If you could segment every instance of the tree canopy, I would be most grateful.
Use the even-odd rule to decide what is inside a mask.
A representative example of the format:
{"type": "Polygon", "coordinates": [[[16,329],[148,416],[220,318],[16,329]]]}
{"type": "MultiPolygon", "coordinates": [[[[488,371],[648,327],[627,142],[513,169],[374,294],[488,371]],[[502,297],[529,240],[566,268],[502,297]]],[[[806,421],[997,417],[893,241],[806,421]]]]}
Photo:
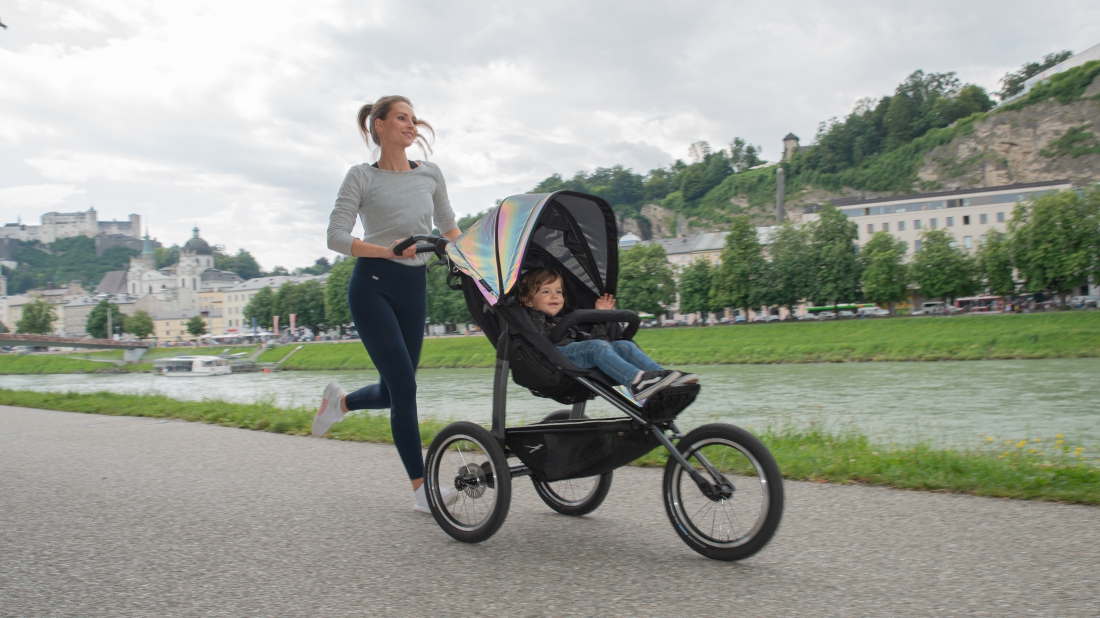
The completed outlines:
{"type": "Polygon", "coordinates": [[[110,338],[115,333],[123,332],[125,318],[116,304],[111,303],[107,300],[102,300],[88,313],[85,330],[89,334],[95,338],[105,339],[110,338]],[[108,311],[110,315],[110,327],[112,331],[108,332],[108,311]]]}
{"type": "Polygon", "coordinates": [[[874,234],[861,251],[860,260],[862,266],[861,283],[862,292],[865,299],[876,304],[889,304],[892,308],[894,303],[906,300],[909,294],[908,288],[910,280],[908,267],[905,263],[906,243],[895,238],[887,232],[880,231],[874,234]]]}
{"type": "Polygon", "coordinates": [[[922,248],[916,254],[912,264],[912,276],[924,296],[930,298],[943,298],[948,304],[954,299],[977,292],[976,269],[973,259],[962,250],[954,246],[954,241],[950,233],[943,229],[926,230],[922,235],[922,248]]]}
{"type": "Polygon", "coordinates": [[[263,328],[272,328],[273,324],[274,294],[270,287],[265,286],[256,292],[245,307],[243,313],[246,319],[250,320],[255,317],[259,326],[263,328]]]}
{"type": "Polygon", "coordinates": [[[1030,202],[1018,202],[1008,227],[1012,238],[1012,260],[1028,291],[1034,292],[1046,289],[1062,294],[1086,282],[1089,276],[1097,274],[1098,250],[1100,246],[1100,186],[1085,191],[1062,191],[1045,195],[1030,202]]]}
{"type": "Polygon", "coordinates": [[[134,335],[140,339],[143,339],[150,336],[155,330],[154,323],[150,315],[144,311],[138,310],[132,315],[125,317],[124,326],[125,331],[134,335]]]}
{"type": "Polygon", "coordinates": [[[1027,80],[1073,56],[1072,50],[1064,50],[1048,54],[1039,61],[1026,63],[1016,71],[1007,73],[1000,81],[1002,89],[994,94],[1003,101],[1023,91],[1027,80]]]}
{"type": "Polygon", "coordinates": [[[57,319],[57,315],[54,309],[47,301],[37,300],[24,305],[21,317],[16,326],[18,333],[27,334],[51,334],[53,330],[53,324],[57,319]]]}
{"type": "Polygon", "coordinates": [[[857,225],[837,209],[830,206],[820,210],[820,218],[812,224],[810,233],[813,246],[815,266],[814,270],[816,283],[812,297],[818,301],[827,301],[834,304],[839,301],[853,301],[857,299],[861,272],[861,266],[857,256],[857,247],[858,229],[857,225]]]}
{"type": "Polygon", "coordinates": [[[346,258],[335,263],[331,269],[324,288],[324,300],[326,323],[331,327],[346,325],[352,322],[347,295],[348,285],[356,262],[356,258],[346,258]]]}
{"type": "Polygon", "coordinates": [[[206,334],[208,331],[206,322],[201,315],[196,315],[189,319],[186,324],[186,329],[189,334],[196,337],[206,334]]]}
{"type": "Polygon", "coordinates": [[[721,263],[714,277],[710,296],[712,308],[716,310],[726,307],[737,307],[745,311],[760,304],[763,279],[767,266],[764,259],[756,228],[752,224],[748,216],[740,215],[734,217],[721,254],[721,263]]]}
{"type": "Polygon", "coordinates": [[[675,301],[676,285],[672,268],[668,262],[664,248],[657,243],[642,245],[635,245],[627,249],[620,249],[619,260],[619,272],[617,293],[618,307],[644,313],[660,314],[666,311],[675,301]]]}
{"type": "Polygon", "coordinates": [[[123,247],[112,247],[104,251],[102,256],[96,256],[95,240],[84,236],[58,239],[50,245],[34,242],[19,241],[13,260],[20,264],[19,268],[11,269],[3,266],[3,274],[8,277],[8,294],[18,294],[33,288],[42,288],[52,283],[56,288],[75,280],[86,287],[94,287],[107,271],[128,269],[130,257],[139,253],[135,250],[123,247]]]}
{"type": "Polygon", "coordinates": [[[715,269],[709,260],[701,258],[696,260],[684,269],[680,275],[679,288],[680,293],[679,304],[679,311],[684,314],[700,312],[706,312],[710,310],[710,291],[712,286],[715,269]]]}

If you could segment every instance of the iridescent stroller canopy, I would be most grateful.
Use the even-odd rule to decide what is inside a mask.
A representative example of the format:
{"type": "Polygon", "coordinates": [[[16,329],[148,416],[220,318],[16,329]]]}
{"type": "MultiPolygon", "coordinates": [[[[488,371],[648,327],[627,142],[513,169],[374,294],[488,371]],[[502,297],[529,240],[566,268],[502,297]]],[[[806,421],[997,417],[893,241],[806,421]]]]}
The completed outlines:
{"type": "MultiPolygon", "coordinates": [[[[597,197],[565,191],[546,194],[524,194],[510,197],[472,226],[447,248],[447,254],[454,266],[473,280],[488,303],[494,306],[514,288],[532,247],[538,247],[544,258],[552,258],[561,271],[571,273],[593,300],[606,293],[615,294],[618,268],[617,229],[613,212],[607,202],[597,197]]],[[[585,301],[588,294],[579,294],[578,306],[591,305],[585,301]]]]}

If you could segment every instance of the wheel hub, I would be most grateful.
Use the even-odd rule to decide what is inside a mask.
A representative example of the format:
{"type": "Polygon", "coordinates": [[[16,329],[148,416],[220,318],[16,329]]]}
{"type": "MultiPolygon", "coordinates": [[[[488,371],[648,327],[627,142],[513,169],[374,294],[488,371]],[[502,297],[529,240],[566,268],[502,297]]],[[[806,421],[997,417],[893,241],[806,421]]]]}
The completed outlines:
{"type": "Polygon", "coordinates": [[[468,496],[475,499],[480,497],[485,493],[487,486],[484,469],[479,465],[465,465],[458,468],[455,479],[454,484],[456,490],[463,492],[468,496]]]}

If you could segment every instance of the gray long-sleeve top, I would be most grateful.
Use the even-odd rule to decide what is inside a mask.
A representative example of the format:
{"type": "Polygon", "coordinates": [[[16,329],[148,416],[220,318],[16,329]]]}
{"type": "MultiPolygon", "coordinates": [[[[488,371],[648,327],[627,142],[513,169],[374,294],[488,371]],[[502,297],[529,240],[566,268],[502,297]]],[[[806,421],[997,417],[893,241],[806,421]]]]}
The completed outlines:
{"type": "MultiPolygon", "coordinates": [[[[387,247],[395,240],[402,239],[414,234],[430,234],[433,222],[443,233],[456,228],[456,218],[450,204],[444,179],[437,165],[422,160],[414,170],[399,172],[376,168],[366,163],[354,166],[348,172],[339,190],[336,202],[330,217],[327,235],[328,249],[351,256],[355,219],[358,215],[363,225],[365,242],[387,247]]],[[[424,266],[428,254],[420,254],[414,259],[396,261],[411,266],[424,266]]]]}

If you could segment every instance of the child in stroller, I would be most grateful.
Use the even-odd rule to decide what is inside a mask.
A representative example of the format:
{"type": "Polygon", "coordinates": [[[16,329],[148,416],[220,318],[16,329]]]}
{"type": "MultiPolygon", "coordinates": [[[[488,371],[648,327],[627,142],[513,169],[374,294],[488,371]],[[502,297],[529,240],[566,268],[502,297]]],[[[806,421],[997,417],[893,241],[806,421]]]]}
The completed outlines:
{"type": "MultiPolygon", "coordinates": [[[[679,386],[699,382],[696,375],[666,370],[650,358],[631,340],[609,341],[609,323],[595,323],[587,331],[577,327],[570,328],[561,340],[553,342],[566,358],[579,367],[585,369],[596,367],[627,388],[636,400],[644,400],[670,385],[679,386]]],[[[556,323],[556,319],[564,307],[563,281],[560,274],[547,268],[536,268],[524,274],[518,282],[520,303],[524,305],[536,328],[544,335],[549,335],[556,323]]],[[[605,294],[595,301],[596,310],[612,310],[617,302],[612,294],[605,294]]]]}

